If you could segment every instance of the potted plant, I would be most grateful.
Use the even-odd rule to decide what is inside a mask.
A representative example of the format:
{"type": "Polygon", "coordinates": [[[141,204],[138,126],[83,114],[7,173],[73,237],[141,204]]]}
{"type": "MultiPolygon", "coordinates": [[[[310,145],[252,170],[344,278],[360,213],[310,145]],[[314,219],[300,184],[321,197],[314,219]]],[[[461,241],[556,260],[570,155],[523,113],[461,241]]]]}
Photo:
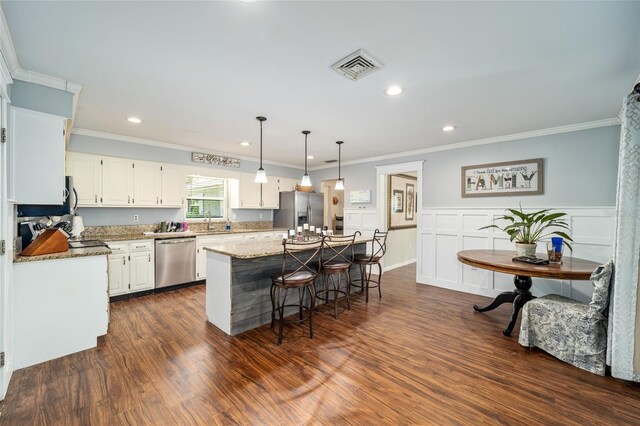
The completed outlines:
{"type": "Polygon", "coordinates": [[[525,256],[534,257],[535,255],[538,241],[547,237],[554,235],[561,237],[565,240],[565,244],[572,250],[569,241],[573,242],[571,237],[560,229],[570,229],[564,218],[567,214],[561,212],[551,213],[551,209],[545,209],[530,213],[524,213],[520,204],[520,210],[514,209],[505,209],[510,213],[496,218],[494,220],[504,220],[508,223],[502,227],[494,224],[479,228],[482,229],[495,228],[503,231],[509,235],[510,241],[515,242],[517,256],[525,256]]]}

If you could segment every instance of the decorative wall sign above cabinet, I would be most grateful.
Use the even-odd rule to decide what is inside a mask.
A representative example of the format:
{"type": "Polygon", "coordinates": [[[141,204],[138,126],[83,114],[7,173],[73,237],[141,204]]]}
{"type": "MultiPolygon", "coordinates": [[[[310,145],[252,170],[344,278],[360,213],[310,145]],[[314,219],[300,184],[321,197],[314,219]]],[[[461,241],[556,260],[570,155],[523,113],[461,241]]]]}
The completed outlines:
{"type": "Polygon", "coordinates": [[[362,204],[371,203],[371,190],[353,190],[355,191],[350,191],[350,203],[353,204],[362,204]]]}
{"type": "Polygon", "coordinates": [[[211,164],[219,165],[236,168],[240,166],[240,160],[237,158],[223,156],[211,154],[195,152],[192,152],[192,161],[195,162],[211,164]]]}

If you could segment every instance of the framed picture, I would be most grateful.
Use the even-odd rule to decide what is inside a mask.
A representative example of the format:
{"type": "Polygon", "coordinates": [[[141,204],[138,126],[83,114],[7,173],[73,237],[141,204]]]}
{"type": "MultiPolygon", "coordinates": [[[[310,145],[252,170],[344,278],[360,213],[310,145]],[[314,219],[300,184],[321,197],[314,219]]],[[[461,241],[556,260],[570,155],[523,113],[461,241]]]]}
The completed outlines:
{"type": "Polygon", "coordinates": [[[538,195],[543,193],[543,162],[542,158],[485,164],[461,167],[461,197],[492,196],[538,195]]]}
{"type": "Polygon", "coordinates": [[[415,185],[407,183],[406,186],[406,198],[405,221],[411,221],[414,219],[415,189],[414,191],[415,185]]]}
{"type": "Polygon", "coordinates": [[[413,228],[417,226],[417,210],[416,177],[402,174],[388,176],[387,209],[387,222],[389,230],[408,228],[413,228]]]}
{"type": "Polygon", "coordinates": [[[392,212],[395,213],[402,213],[404,210],[404,191],[400,190],[395,190],[394,188],[393,193],[392,200],[392,212]]]}

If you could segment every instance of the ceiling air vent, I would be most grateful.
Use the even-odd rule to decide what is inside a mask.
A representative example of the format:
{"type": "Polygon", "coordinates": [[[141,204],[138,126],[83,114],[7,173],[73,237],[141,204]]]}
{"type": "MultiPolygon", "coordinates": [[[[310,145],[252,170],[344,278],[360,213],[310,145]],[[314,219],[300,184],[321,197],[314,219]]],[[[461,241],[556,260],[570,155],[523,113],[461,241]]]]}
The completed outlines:
{"type": "Polygon", "coordinates": [[[332,68],[349,79],[355,81],[382,68],[383,64],[374,58],[368,53],[361,49],[360,49],[344,58],[332,65],[332,68]]]}
{"type": "Polygon", "coordinates": [[[328,164],[337,162],[339,160],[333,159],[331,160],[325,160],[325,164],[326,163],[328,164]]]}

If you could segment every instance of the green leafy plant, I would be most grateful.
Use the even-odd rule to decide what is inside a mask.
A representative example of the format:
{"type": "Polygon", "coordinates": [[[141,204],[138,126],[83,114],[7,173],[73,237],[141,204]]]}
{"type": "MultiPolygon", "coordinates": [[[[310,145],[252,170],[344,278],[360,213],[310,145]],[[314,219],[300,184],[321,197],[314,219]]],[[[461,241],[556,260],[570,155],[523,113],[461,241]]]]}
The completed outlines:
{"type": "Polygon", "coordinates": [[[514,209],[506,209],[505,211],[511,213],[495,218],[494,221],[499,220],[503,220],[507,221],[507,225],[503,227],[494,224],[485,226],[479,229],[495,228],[503,231],[509,235],[511,242],[526,244],[535,244],[542,239],[551,236],[556,235],[563,238],[566,245],[572,250],[569,241],[573,242],[572,238],[566,233],[556,228],[569,230],[569,226],[565,220],[566,213],[559,212],[551,213],[552,209],[545,209],[530,213],[524,213],[520,204],[520,210],[514,209]]]}

